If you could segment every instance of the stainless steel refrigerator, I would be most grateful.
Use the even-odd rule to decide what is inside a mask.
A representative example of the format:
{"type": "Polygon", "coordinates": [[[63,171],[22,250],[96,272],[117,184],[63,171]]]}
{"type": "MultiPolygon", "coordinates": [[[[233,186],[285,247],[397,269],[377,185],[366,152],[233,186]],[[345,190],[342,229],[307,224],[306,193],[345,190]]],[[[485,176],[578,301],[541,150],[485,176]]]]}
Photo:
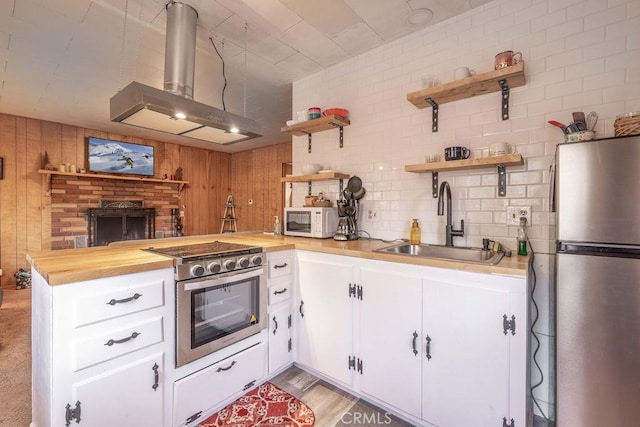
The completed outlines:
{"type": "Polygon", "coordinates": [[[557,392],[556,422],[559,427],[590,427],[637,425],[640,421],[640,137],[619,137],[585,142],[560,144],[557,149],[556,170],[556,200],[557,222],[556,273],[557,301],[556,382],[557,392]]]}

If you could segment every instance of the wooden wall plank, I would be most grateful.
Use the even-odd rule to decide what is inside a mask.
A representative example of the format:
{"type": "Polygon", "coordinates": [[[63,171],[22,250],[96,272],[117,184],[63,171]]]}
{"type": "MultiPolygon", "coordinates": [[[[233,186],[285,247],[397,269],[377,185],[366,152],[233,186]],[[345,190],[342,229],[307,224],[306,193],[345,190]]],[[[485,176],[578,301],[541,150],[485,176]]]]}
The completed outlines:
{"type": "Polygon", "coordinates": [[[0,211],[1,215],[0,228],[0,266],[3,270],[0,285],[5,286],[16,285],[13,275],[17,270],[17,261],[18,257],[17,246],[17,229],[18,225],[17,216],[17,176],[16,122],[16,117],[0,114],[0,157],[3,157],[3,180],[0,180],[0,211]]]}
{"type": "Polygon", "coordinates": [[[26,119],[27,170],[27,207],[26,213],[28,234],[27,235],[27,252],[39,251],[43,249],[43,242],[50,246],[50,198],[44,196],[43,177],[36,172],[41,166],[43,152],[42,147],[40,120],[26,119]],[[49,223],[48,233],[43,233],[43,223],[49,223]],[[45,212],[44,206],[48,206],[46,219],[43,212],[45,212]]]}

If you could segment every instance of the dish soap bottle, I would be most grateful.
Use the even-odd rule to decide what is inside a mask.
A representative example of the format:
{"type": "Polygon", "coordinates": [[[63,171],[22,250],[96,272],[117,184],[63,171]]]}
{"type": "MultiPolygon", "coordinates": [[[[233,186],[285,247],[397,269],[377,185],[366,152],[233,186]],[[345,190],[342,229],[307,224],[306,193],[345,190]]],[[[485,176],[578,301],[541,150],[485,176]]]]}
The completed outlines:
{"type": "Polygon", "coordinates": [[[525,217],[521,217],[519,227],[517,231],[517,254],[525,256],[527,255],[527,244],[526,223],[527,221],[525,217]]]}
{"type": "Polygon", "coordinates": [[[419,245],[421,242],[421,231],[420,227],[418,223],[418,219],[414,218],[411,226],[410,233],[410,238],[409,240],[411,245],[419,245]]]}
{"type": "Polygon", "coordinates": [[[275,216],[274,225],[274,235],[276,236],[281,235],[281,227],[278,216],[275,216]]]}

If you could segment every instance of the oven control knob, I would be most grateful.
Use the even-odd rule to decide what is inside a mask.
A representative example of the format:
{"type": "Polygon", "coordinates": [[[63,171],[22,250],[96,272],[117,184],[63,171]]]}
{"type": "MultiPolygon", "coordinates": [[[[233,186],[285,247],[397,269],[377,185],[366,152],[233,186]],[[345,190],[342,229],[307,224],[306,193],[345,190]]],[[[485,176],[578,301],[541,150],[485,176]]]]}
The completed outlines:
{"type": "Polygon", "coordinates": [[[194,264],[196,265],[191,266],[190,271],[192,276],[201,276],[205,273],[205,269],[202,265],[198,264],[194,264]]]}
{"type": "Polygon", "coordinates": [[[234,259],[229,259],[224,261],[224,267],[227,271],[232,270],[234,270],[236,267],[236,263],[234,259]]]}
{"type": "Polygon", "coordinates": [[[261,255],[256,255],[251,258],[251,264],[254,266],[258,266],[262,265],[263,260],[261,255]]]}
{"type": "Polygon", "coordinates": [[[245,268],[249,267],[250,262],[248,258],[244,257],[240,257],[242,258],[239,258],[238,262],[241,268],[245,268]]]}
{"type": "Polygon", "coordinates": [[[213,262],[208,265],[208,269],[210,273],[215,274],[220,272],[222,268],[222,267],[219,262],[213,262]]]}

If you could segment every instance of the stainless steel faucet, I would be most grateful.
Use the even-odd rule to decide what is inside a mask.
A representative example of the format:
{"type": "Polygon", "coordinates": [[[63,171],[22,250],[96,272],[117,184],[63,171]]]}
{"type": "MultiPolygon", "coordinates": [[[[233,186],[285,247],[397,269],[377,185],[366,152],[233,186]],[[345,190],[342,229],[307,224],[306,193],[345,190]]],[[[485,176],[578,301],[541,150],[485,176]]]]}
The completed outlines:
{"type": "Polygon", "coordinates": [[[461,220],[461,229],[457,230],[453,229],[452,220],[452,200],[450,187],[447,181],[443,181],[440,185],[438,199],[438,210],[437,214],[440,216],[444,215],[444,208],[445,190],[446,192],[447,203],[446,208],[447,208],[446,237],[446,246],[453,246],[453,236],[464,236],[464,220],[461,220]]]}

